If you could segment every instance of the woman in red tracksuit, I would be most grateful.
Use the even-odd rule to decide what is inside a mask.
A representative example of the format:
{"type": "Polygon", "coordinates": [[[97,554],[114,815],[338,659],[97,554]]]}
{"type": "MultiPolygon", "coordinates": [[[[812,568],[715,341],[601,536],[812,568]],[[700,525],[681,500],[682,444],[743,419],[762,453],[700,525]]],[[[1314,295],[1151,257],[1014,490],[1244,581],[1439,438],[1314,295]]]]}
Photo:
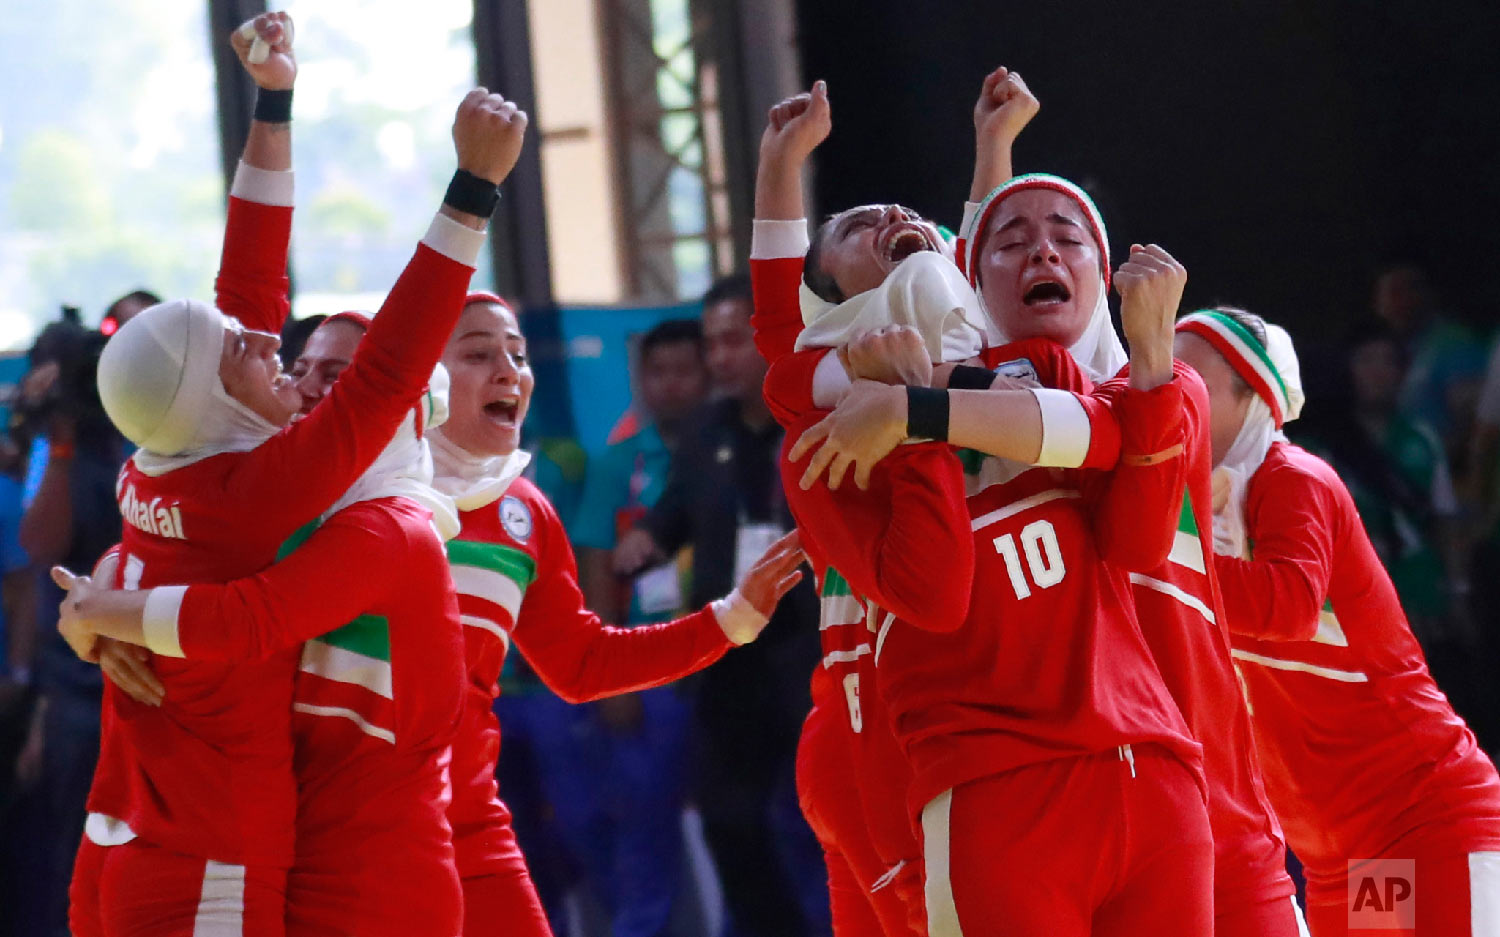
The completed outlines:
{"type": "MultiPolygon", "coordinates": [[[[1249,718],[1234,669],[1215,571],[1211,562],[1211,458],[1207,391],[1190,368],[1174,366],[1184,403],[1182,418],[1186,488],[1182,503],[1162,516],[1136,515],[1138,525],[1169,522],[1173,540],[1166,562],[1154,568],[1126,567],[1142,633],[1166,684],[1195,737],[1203,744],[1210,817],[1215,843],[1214,878],[1215,933],[1220,937],[1297,937],[1303,928],[1285,867],[1284,839],[1265,791],[1253,744],[1249,718]]],[[[1051,200],[1065,216],[1070,208],[1083,210],[1075,216],[1100,244],[1105,244],[1103,220],[1085,193],[1065,180],[1041,174],[1007,180],[1015,119],[1006,114],[1018,105],[1037,106],[1017,77],[998,70],[987,79],[974,112],[978,146],[974,180],[958,246],[959,258],[1001,336],[1049,336],[1061,342],[1098,381],[1114,376],[1124,358],[1106,311],[1080,333],[1065,328],[1068,284],[1041,268],[1036,254],[1023,257],[1018,249],[1023,201],[1051,200]]],[[[1077,249],[1084,231],[1059,227],[1052,246],[1060,258],[1077,249]]],[[[1151,262],[1150,249],[1132,252],[1131,261],[1151,262]]]]}
{"type": "Polygon", "coordinates": [[[674,622],[626,629],[605,625],[586,608],[578,585],[576,561],[556,511],[533,483],[519,477],[530,456],[517,447],[534,382],[516,317],[506,304],[491,294],[471,294],[443,357],[452,379],[450,422],[431,434],[438,487],[456,500],[463,529],[447,548],[467,650],[461,724],[453,745],[454,798],[449,813],[465,902],[464,934],[477,935],[499,932],[537,937],[551,934],[494,780],[501,733],[492,708],[505,655],[513,641],[542,680],[565,700],[579,702],[666,684],[711,664],[731,647],[755,639],[779,599],[801,576],[794,570],[803,558],[793,533],[772,546],[731,595],[674,622]]]}
{"type": "Polygon", "coordinates": [[[1295,352],[1285,331],[1241,310],[1197,312],[1179,322],[1177,354],[1201,372],[1212,394],[1215,452],[1224,503],[1215,511],[1215,561],[1269,793],[1307,877],[1308,923],[1315,937],[1394,930],[1430,937],[1500,933],[1500,780],[1493,765],[1432,679],[1390,579],[1372,547],[1347,488],[1327,463],[1285,439],[1279,428],[1299,414],[1303,399],[1295,352]]]}
{"type": "MultiPolygon", "coordinates": [[[[285,260],[291,220],[289,135],[284,114],[266,114],[279,121],[256,120],[229,212],[215,308],[191,301],[168,302],[140,313],[109,339],[98,368],[101,399],[113,422],[140,448],[121,474],[118,490],[125,523],[116,584],[129,588],[184,581],[225,582],[267,567],[288,536],[326,510],[377,457],[421,394],[459,308],[484,236],[478,202],[444,206],[388,297],[353,365],[320,411],[293,423],[298,394],[276,371],[276,333],[287,311],[285,260]]],[[[73,932],[85,935],[185,935],[210,925],[226,933],[279,934],[284,929],[286,872],[294,858],[296,787],[292,769],[291,706],[297,652],[291,650],[248,665],[156,659],[155,668],[167,696],[157,707],[132,701],[111,684],[105,691],[101,753],[89,799],[89,819],[70,891],[73,932]]],[[[475,90],[460,105],[454,128],[459,162],[479,191],[504,179],[518,152],[525,119],[500,98],[475,90]]],[[[295,68],[283,14],[269,14],[255,23],[271,50],[265,63],[246,66],[267,89],[289,89],[295,68]]],[[[236,51],[247,62],[249,41],[239,38],[236,51]]]]}
{"type": "Polygon", "coordinates": [[[58,570],[59,584],[72,589],[61,610],[60,629],[77,641],[99,634],[148,648],[160,657],[238,666],[300,649],[301,658],[291,709],[297,785],[296,856],[287,880],[287,933],[296,937],[334,937],[341,934],[453,936],[462,928],[462,898],[446,812],[452,796],[447,773],[463,681],[463,638],[441,538],[458,532],[453,505],[427,485],[427,454],[417,435],[431,409],[411,417],[388,448],[321,524],[288,542],[288,556],[262,573],[222,585],[158,586],[148,591],[103,590],[58,570]]]}
{"type": "MultiPolygon", "coordinates": [[[[1113,523],[1132,507],[1147,512],[1181,504],[1180,393],[1159,353],[1132,380],[1140,386],[1110,403],[1120,414],[1124,460],[1111,477],[1091,480],[1072,472],[995,468],[982,474],[968,504],[977,563],[968,617],[962,624],[898,619],[876,637],[880,689],[915,773],[907,800],[922,826],[930,933],[1203,933],[1208,927],[1209,836],[1196,767],[1198,752],[1157,674],[1130,611],[1127,581],[1102,561],[1106,557],[1144,569],[1162,563],[1171,538],[1113,523]],[[1150,390],[1148,374],[1166,382],[1150,390]],[[1086,826],[1104,839],[1078,835],[1086,826]]],[[[1068,455],[1071,465],[1112,464],[1105,438],[1087,432],[1093,412],[1085,399],[954,391],[943,398],[951,410],[951,440],[966,432],[975,445],[1033,461],[1041,454],[1068,455]],[[1075,434],[1082,419],[1081,442],[1048,441],[1052,416],[1075,434]],[[1028,446],[1006,438],[1015,426],[1031,432],[1028,446]]],[[[822,230],[804,277],[803,311],[870,289],[926,239],[903,211],[859,209],[840,215],[822,230]]],[[[831,488],[853,456],[860,487],[875,483],[868,464],[907,435],[906,391],[857,384],[844,403],[812,436],[831,439],[834,458],[817,453],[803,487],[832,462],[831,488]],[[884,420],[886,406],[894,399],[900,421],[884,420]]],[[[1169,342],[1171,276],[1137,261],[1125,274],[1128,320],[1139,314],[1169,342]]],[[[1044,341],[1013,346],[1017,361],[985,360],[991,368],[1013,363],[1052,387],[1088,392],[1093,385],[1063,349],[1044,341]]],[[[1102,247],[1087,258],[1101,296],[1105,266],[1102,247]]],[[[802,386],[817,388],[816,368],[804,370],[802,386]]],[[[857,556],[832,559],[841,570],[859,565],[857,556]]]]}
{"type": "MultiPolygon", "coordinates": [[[[783,459],[783,483],[820,583],[822,663],[812,672],[810,709],[797,748],[797,781],[800,806],[824,851],[835,937],[899,937],[926,933],[920,850],[904,807],[911,772],[897,745],[875,683],[874,655],[880,625],[894,614],[865,599],[828,561],[819,541],[846,533],[836,514],[809,507],[783,459]]],[[[858,534],[870,556],[888,558],[888,581],[906,601],[895,605],[907,614],[958,621],[966,610],[973,560],[960,465],[945,444],[906,446],[859,506],[840,504],[842,510],[857,510],[870,521],[858,534]]],[[[807,238],[801,211],[800,170],[807,153],[827,132],[826,96],[820,88],[816,95],[790,99],[774,108],[762,143],[750,269],[757,307],[752,319],[758,349],[773,369],[793,351],[802,323],[795,309],[807,238]]],[[[791,438],[820,416],[790,400],[768,379],[766,401],[791,438]]]]}

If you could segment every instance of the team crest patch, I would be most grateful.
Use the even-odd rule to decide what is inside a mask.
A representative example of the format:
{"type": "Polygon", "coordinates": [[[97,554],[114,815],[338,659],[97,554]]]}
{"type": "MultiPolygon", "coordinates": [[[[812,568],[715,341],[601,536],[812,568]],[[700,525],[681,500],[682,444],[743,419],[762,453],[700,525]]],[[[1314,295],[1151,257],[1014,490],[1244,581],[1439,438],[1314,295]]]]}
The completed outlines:
{"type": "Polygon", "coordinates": [[[515,496],[505,496],[500,502],[499,513],[502,524],[509,535],[516,540],[523,542],[527,541],[532,533],[534,525],[531,509],[515,496]]]}
{"type": "Polygon", "coordinates": [[[1040,384],[1039,378],[1034,364],[1028,358],[1024,357],[1001,363],[992,370],[1000,376],[1040,384]]]}

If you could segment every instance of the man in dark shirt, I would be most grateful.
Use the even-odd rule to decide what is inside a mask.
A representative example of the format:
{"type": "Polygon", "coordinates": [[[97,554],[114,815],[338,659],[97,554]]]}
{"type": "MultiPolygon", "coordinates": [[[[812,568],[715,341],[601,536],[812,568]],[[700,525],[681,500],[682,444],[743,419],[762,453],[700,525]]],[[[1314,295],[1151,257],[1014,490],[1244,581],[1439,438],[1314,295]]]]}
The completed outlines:
{"type": "MultiPolygon", "coordinates": [[[[697,798],[736,936],[826,934],[830,929],[820,852],[800,815],[795,796],[795,751],[802,721],[810,707],[809,678],[819,656],[817,599],[808,578],[783,600],[760,638],[696,676],[695,700],[699,754],[697,798]]],[[[705,407],[680,441],[662,497],[616,549],[616,569],[624,575],[690,544],[693,554],[690,607],[724,594],[768,544],[794,525],[780,485],[778,465],[782,434],[763,401],[761,388],[767,366],[755,347],[750,322],[752,307],[748,277],[736,277],[718,283],[704,298],[703,333],[709,375],[721,397],[705,407]]]]}

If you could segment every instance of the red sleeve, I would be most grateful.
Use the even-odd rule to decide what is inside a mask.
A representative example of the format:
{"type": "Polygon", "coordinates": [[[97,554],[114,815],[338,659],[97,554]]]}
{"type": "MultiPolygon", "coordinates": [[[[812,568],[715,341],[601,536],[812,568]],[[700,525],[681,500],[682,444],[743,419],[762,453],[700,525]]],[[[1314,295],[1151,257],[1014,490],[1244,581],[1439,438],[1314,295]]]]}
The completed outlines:
{"type": "Polygon", "coordinates": [[[802,415],[816,408],[813,398],[814,376],[819,363],[833,349],[817,348],[788,354],[775,361],[768,370],[763,387],[764,398],[775,419],[786,429],[799,420],[802,415]]]}
{"type": "Polygon", "coordinates": [[[1253,544],[1251,560],[1215,555],[1214,560],[1231,631],[1254,639],[1281,641],[1306,641],[1316,635],[1321,608],[1329,591],[1339,507],[1332,493],[1313,476],[1290,469],[1262,470],[1252,479],[1247,501],[1247,532],[1253,544]]]}
{"type": "MultiPolygon", "coordinates": [[[[845,576],[852,588],[909,623],[932,631],[952,631],[967,618],[974,571],[974,549],[961,465],[949,446],[940,443],[902,445],[874,468],[869,489],[862,491],[850,481],[831,491],[823,479],[805,492],[798,483],[805,466],[781,459],[782,482],[789,504],[814,553],[845,576]]],[[[810,411],[788,426],[787,449],[801,432],[822,418],[827,411],[810,411]]]]}
{"type": "Polygon", "coordinates": [[[752,326],[757,347],[767,362],[773,364],[794,350],[796,339],[803,327],[799,291],[803,268],[803,257],[749,260],[753,299],[752,326]]]}
{"type": "Polygon", "coordinates": [[[1084,461],[1076,467],[1086,469],[1112,469],[1120,456],[1121,433],[1114,394],[1099,394],[1082,370],[1063,346],[1048,339],[1029,339],[984,349],[979,356],[984,366],[1000,373],[1026,377],[1028,364],[1036,381],[1046,388],[1071,392],[1082,406],[1089,423],[1089,442],[1084,461]]]}
{"type": "Polygon", "coordinates": [[[732,646],[709,608],[667,623],[629,628],[611,627],[586,608],[577,580],[576,562],[560,520],[549,506],[539,514],[535,536],[541,538],[536,579],[527,589],[512,636],[526,659],[547,686],[568,702],[577,703],[667,684],[714,663],[732,646]]]}
{"type": "Polygon", "coordinates": [[[377,502],[360,502],[336,513],[290,555],[259,573],[220,585],[194,585],[187,588],[177,616],[178,641],[186,659],[228,661],[264,659],[342,626],[377,604],[391,585],[412,585],[401,577],[410,555],[406,530],[377,502]]]}
{"type": "Polygon", "coordinates": [[[1122,448],[1122,426],[1109,397],[1098,394],[1075,394],[1087,416],[1090,427],[1089,447],[1083,463],[1078,467],[1082,469],[1113,469],[1118,463],[1122,448]]]}
{"type": "Polygon", "coordinates": [[[265,204],[231,196],[229,200],[220,269],[215,284],[217,307],[226,314],[237,318],[245,328],[279,335],[290,309],[288,297],[287,255],[292,223],[293,208],[265,204]]]}
{"type": "Polygon", "coordinates": [[[417,404],[460,314],[472,269],[420,243],[414,256],[394,286],[356,352],[353,363],[344,371],[327,397],[312,413],[254,450],[231,475],[225,497],[249,499],[262,506],[266,522],[299,525],[325,511],[354,482],[388,444],[409,409],[417,404]]]}
{"type": "Polygon", "coordinates": [[[1146,571],[1160,567],[1169,558],[1184,498],[1188,460],[1186,453],[1192,429],[1186,416],[1184,384],[1193,383],[1201,390],[1201,380],[1183,365],[1171,382],[1149,391],[1131,390],[1123,377],[1102,385],[1097,396],[1113,399],[1121,431],[1121,459],[1112,471],[1089,484],[1085,495],[1092,503],[1093,532],[1097,549],[1106,561],[1127,570],[1146,571]],[[1134,458],[1159,455],[1159,461],[1136,465],[1134,458]]]}

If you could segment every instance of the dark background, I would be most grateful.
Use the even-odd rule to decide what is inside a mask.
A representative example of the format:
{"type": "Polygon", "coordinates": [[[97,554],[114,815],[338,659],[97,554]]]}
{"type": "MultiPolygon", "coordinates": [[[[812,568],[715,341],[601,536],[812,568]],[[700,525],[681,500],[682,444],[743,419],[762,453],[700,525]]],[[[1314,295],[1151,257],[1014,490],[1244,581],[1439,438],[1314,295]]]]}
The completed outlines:
{"type": "Polygon", "coordinates": [[[1237,303],[1286,326],[1310,347],[1335,342],[1369,311],[1372,280],[1382,265],[1409,260],[1427,267],[1445,307],[1485,332],[1500,305],[1495,256],[1500,243],[1500,4],[1473,0],[1444,3],[1096,3],[959,0],[804,0],[799,5],[800,44],[806,78],[829,81],[835,129],[817,156],[816,204],[825,212],[868,201],[900,201],[956,228],[969,183],[973,150],[972,107],[984,74],[1001,63],[1021,72],[1043,107],[1017,144],[1016,170],[1057,172],[1085,185],[1104,211],[1116,266],[1133,240],[1158,241],[1189,268],[1186,304],[1237,303]]]}

